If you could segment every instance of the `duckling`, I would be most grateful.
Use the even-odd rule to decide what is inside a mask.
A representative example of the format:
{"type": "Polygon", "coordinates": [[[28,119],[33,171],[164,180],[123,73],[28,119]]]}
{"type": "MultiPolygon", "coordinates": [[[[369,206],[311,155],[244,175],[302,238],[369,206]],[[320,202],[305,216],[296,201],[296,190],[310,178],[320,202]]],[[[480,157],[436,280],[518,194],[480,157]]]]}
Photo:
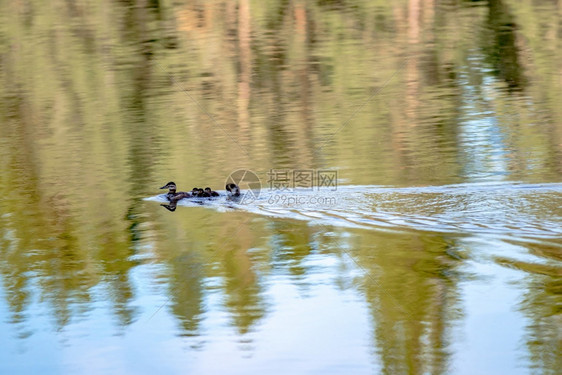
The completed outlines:
{"type": "Polygon", "coordinates": [[[230,194],[231,196],[235,197],[239,197],[240,195],[240,191],[239,187],[235,184],[234,183],[230,183],[226,185],[226,189],[230,194]]]}
{"type": "Polygon", "coordinates": [[[199,191],[198,196],[199,197],[205,198],[210,197],[212,196],[207,192],[204,190],[200,188],[197,190],[199,191]]]}
{"type": "Polygon", "coordinates": [[[168,193],[166,195],[167,199],[171,201],[176,201],[181,199],[190,197],[190,194],[186,192],[176,192],[176,184],[171,181],[167,183],[167,184],[160,188],[161,189],[169,189],[168,193]]]}
{"type": "Polygon", "coordinates": [[[212,191],[210,187],[206,187],[204,190],[205,192],[209,194],[209,196],[214,197],[220,196],[220,194],[215,191],[212,191]]]}
{"type": "Polygon", "coordinates": [[[191,194],[192,197],[204,198],[205,197],[210,197],[203,189],[195,187],[195,188],[192,189],[191,194]]]}

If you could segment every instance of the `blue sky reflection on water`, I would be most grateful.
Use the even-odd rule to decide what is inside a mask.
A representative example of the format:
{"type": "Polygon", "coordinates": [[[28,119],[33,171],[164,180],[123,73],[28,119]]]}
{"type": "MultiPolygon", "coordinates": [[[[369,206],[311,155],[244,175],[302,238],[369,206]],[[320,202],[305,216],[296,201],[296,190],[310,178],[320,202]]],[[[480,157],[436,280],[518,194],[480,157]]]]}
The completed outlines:
{"type": "Polygon", "coordinates": [[[81,2],[28,0],[1,3],[0,61],[0,373],[83,374],[223,374],[487,374],[558,374],[561,364],[562,141],[560,3],[506,0],[440,2],[436,0],[267,2],[250,0],[202,2],[81,2]],[[240,169],[256,172],[265,188],[268,171],[338,171],[337,191],[263,191],[257,200],[240,205],[223,197],[210,202],[181,201],[172,213],[158,188],[172,179],[183,190],[209,186],[222,192],[229,174],[240,169]]]}
{"type": "MultiPolygon", "coordinates": [[[[224,295],[212,280],[204,298],[205,308],[198,334],[189,337],[183,335],[169,309],[170,302],[162,294],[162,285],[155,284],[153,265],[138,266],[131,275],[137,295],[132,305],[140,308],[136,321],[127,327],[118,328],[109,304],[97,302],[94,308],[59,331],[55,331],[44,303],[35,301],[26,320],[37,326],[10,324],[12,334],[19,328],[32,334],[25,340],[16,340],[17,346],[4,345],[11,350],[3,352],[4,370],[10,370],[9,363],[20,363],[19,359],[35,355],[38,360],[25,363],[26,372],[63,373],[126,373],[145,374],[163,371],[167,373],[258,373],[264,371],[271,373],[340,373],[345,369],[353,369],[354,373],[371,373],[380,366],[377,343],[373,354],[373,331],[375,324],[368,310],[379,308],[366,300],[362,288],[345,280],[361,278],[362,273],[345,254],[336,258],[312,257],[307,266],[313,271],[302,277],[287,275],[283,269],[263,277],[263,293],[269,306],[265,315],[249,332],[241,335],[231,323],[232,316],[224,308],[224,295]],[[347,270],[341,277],[344,284],[338,287],[332,278],[342,266],[347,270]],[[47,356],[43,347],[51,348],[47,356]]],[[[466,276],[459,284],[458,297],[463,315],[452,322],[446,338],[452,352],[449,368],[455,373],[485,373],[491,369],[502,372],[508,369],[510,373],[526,373],[526,360],[519,338],[523,336],[527,323],[519,310],[512,308],[520,303],[524,278],[521,272],[503,267],[489,260],[498,254],[490,253],[491,248],[502,248],[508,254],[524,253],[524,248],[508,245],[499,240],[469,239],[459,245],[472,253],[471,260],[465,262],[459,271],[466,276]]],[[[2,307],[2,321],[6,323],[7,311],[2,307]]],[[[376,282],[376,278],[362,282],[376,282]]]]}
{"type": "MultiPolygon", "coordinates": [[[[272,308],[267,317],[248,333],[239,336],[223,306],[224,295],[210,290],[204,301],[209,312],[204,314],[201,330],[204,336],[182,337],[163,297],[155,295],[149,273],[143,272],[140,266],[135,272],[136,287],[140,293],[136,303],[146,308],[138,320],[126,329],[116,331],[115,320],[108,312],[108,306],[100,303],[83,318],[67,326],[54,336],[47,317],[32,317],[39,326],[27,328],[33,333],[29,339],[20,343],[21,349],[14,352],[4,351],[3,370],[10,370],[9,363],[20,363],[18,357],[33,355],[39,360],[27,363],[25,372],[60,373],[124,373],[147,374],[156,372],[177,373],[212,373],[225,372],[234,374],[251,372],[286,373],[292,371],[311,373],[318,371],[337,373],[342,369],[352,368],[359,373],[370,373],[370,355],[369,320],[360,295],[352,289],[338,290],[323,276],[314,275],[301,282],[309,285],[301,289],[284,276],[273,277],[266,293],[272,308]],[[361,350],[341,351],[342,346],[357,346],[356,337],[362,337],[361,350]],[[294,352],[307,354],[307,361],[300,363],[294,352]],[[52,348],[54,355],[45,355],[44,346],[52,348]],[[331,358],[326,358],[326,353],[332,353],[331,358]]],[[[13,369],[21,369],[19,364],[13,369]]]]}

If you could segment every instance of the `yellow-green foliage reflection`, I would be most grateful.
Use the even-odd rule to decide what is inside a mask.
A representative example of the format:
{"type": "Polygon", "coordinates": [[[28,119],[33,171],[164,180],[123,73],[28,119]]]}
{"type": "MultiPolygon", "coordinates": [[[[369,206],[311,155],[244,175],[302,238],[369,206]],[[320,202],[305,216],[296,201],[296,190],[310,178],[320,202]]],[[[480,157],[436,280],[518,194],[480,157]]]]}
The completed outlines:
{"type": "MultiPolygon", "coordinates": [[[[220,290],[222,306],[240,335],[250,333],[268,313],[267,282],[275,262],[299,287],[313,270],[306,262],[316,253],[335,255],[343,264],[349,255],[365,273],[351,284],[363,292],[374,320],[374,345],[388,373],[448,373],[447,331],[461,316],[457,298],[461,258],[451,256],[460,250],[455,240],[438,234],[381,235],[364,231],[317,227],[292,221],[264,219],[238,212],[216,212],[202,208],[179,209],[173,214],[142,198],[157,194],[160,185],[172,179],[184,190],[207,185],[220,190],[230,172],[244,167],[264,176],[270,168],[334,168],[348,184],[412,186],[497,181],[558,182],[562,171],[562,49],[559,26],[562,11],[559,2],[430,0],[358,1],[107,1],[28,1],[4,1],[0,6],[0,269],[12,322],[25,325],[26,312],[35,297],[48,305],[58,330],[89,310],[94,299],[108,300],[119,326],[129,326],[147,312],[135,305],[136,290],[131,274],[138,264],[163,264],[154,277],[165,282],[170,300],[163,308],[176,318],[182,335],[199,335],[207,296],[220,290]]],[[[536,366],[557,369],[560,358],[540,357],[542,348],[560,348],[554,336],[535,341],[542,324],[556,325],[560,309],[543,307],[552,301],[559,303],[560,270],[505,262],[509,266],[545,276],[540,288],[533,285],[523,308],[537,321],[530,329],[528,348],[536,366]]],[[[349,288],[339,274],[331,282],[349,288]]]]}

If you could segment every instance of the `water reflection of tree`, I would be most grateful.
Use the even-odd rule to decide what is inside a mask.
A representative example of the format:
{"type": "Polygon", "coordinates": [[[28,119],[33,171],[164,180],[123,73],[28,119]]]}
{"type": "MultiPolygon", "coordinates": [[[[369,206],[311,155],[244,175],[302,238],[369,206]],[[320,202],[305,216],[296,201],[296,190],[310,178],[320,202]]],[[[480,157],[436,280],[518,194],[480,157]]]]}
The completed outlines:
{"type": "Polygon", "coordinates": [[[488,16],[485,27],[483,27],[482,36],[483,51],[485,52],[488,61],[493,68],[494,73],[507,83],[508,87],[513,90],[524,89],[526,82],[520,62],[516,31],[517,26],[514,18],[505,2],[501,0],[487,0],[488,10],[488,16]]]}
{"type": "Polygon", "coordinates": [[[200,325],[204,311],[203,288],[203,281],[205,276],[203,272],[204,265],[200,261],[192,252],[186,252],[169,261],[171,267],[168,282],[170,286],[169,292],[172,297],[170,305],[171,311],[181,324],[181,334],[191,336],[199,333],[200,325]]]}
{"type": "Polygon", "coordinates": [[[223,260],[224,264],[225,280],[226,306],[232,315],[233,323],[241,334],[248,333],[257,322],[264,316],[266,307],[265,302],[261,293],[262,287],[256,274],[252,269],[252,264],[245,253],[246,249],[237,249],[229,246],[223,260]]]}
{"type": "Polygon", "coordinates": [[[528,357],[531,362],[531,368],[536,369],[545,374],[557,374],[562,365],[562,359],[560,355],[562,351],[562,271],[556,264],[562,261],[562,255],[560,251],[560,241],[546,242],[528,245],[531,253],[545,259],[552,260],[551,264],[530,263],[511,259],[496,259],[500,264],[523,271],[525,276],[522,280],[521,287],[524,291],[524,298],[521,302],[520,309],[527,318],[525,344],[528,349],[528,357]]]}
{"type": "Polygon", "coordinates": [[[241,334],[248,333],[252,328],[265,314],[267,306],[263,294],[262,280],[256,272],[256,262],[253,258],[252,254],[247,252],[255,245],[256,239],[252,229],[255,225],[245,222],[230,222],[221,229],[217,243],[220,247],[215,250],[219,252],[217,257],[221,264],[221,275],[224,279],[225,305],[231,314],[233,324],[241,334]]]}
{"type": "Polygon", "coordinates": [[[272,224],[272,234],[270,239],[270,243],[272,254],[272,261],[276,264],[280,264],[285,265],[299,287],[307,287],[305,283],[308,269],[303,263],[311,253],[314,245],[313,236],[314,231],[305,223],[300,223],[277,221],[272,224]]]}
{"type": "Polygon", "coordinates": [[[212,297],[217,293],[221,293],[221,307],[227,311],[232,325],[241,334],[249,333],[261,318],[265,315],[266,303],[262,294],[263,287],[262,282],[256,270],[257,262],[248,251],[256,245],[256,233],[261,233],[260,226],[255,226],[251,223],[238,220],[241,215],[231,214],[212,214],[206,209],[189,212],[175,212],[169,215],[175,215],[168,225],[168,236],[160,241],[163,255],[170,266],[165,276],[169,284],[170,310],[181,324],[181,335],[194,336],[200,334],[200,325],[211,303],[217,302],[212,297]],[[178,236],[169,236],[174,232],[178,236]],[[198,223],[194,228],[193,223],[198,223]],[[206,230],[201,230],[202,225],[206,230]]]}
{"type": "Polygon", "coordinates": [[[559,268],[543,267],[535,265],[528,265],[534,274],[543,274],[535,278],[525,286],[529,288],[521,307],[528,319],[526,330],[525,343],[528,349],[532,368],[539,369],[541,373],[550,374],[556,374],[562,366],[562,359],[560,355],[562,351],[562,276],[559,268]]]}
{"type": "Polygon", "coordinates": [[[375,324],[374,333],[374,344],[385,374],[408,373],[423,373],[444,374],[450,371],[449,365],[451,350],[449,346],[452,328],[461,317],[457,286],[459,275],[455,269],[459,264],[459,260],[454,257],[455,247],[450,241],[439,237],[395,237],[373,236],[367,245],[359,250],[360,263],[371,275],[364,279],[364,286],[375,324]]]}
{"type": "MultiPolygon", "coordinates": [[[[530,115],[516,96],[506,97],[500,89],[494,102],[509,113],[501,124],[521,155],[536,154],[531,167],[525,164],[526,157],[516,158],[506,172],[519,171],[519,176],[559,177],[562,170],[561,89],[555,78],[560,76],[559,5],[512,1],[405,1],[379,2],[373,7],[371,1],[195,2],[167,4],[151,0],[137,2],[2,2],[4,21],[0,41],[1,176],[3,248],[0,264],[5,292],[14,322],[23,322],[36,290],[48,303],[60,329],[89,306],[93,286],[107,281],[107,295],[122,326],[134,320],[134,291],[128,274],[136,264],[129,259],[140,250],[149,223],[139,198],[146,196],[154,179],[173,174],[185,180],[211,178],[219,180],[240,164],[236,148],[195,104],[189,102],[173,80],[185,88],[251,152],[253,167],[308,167],[326,164],[345,167],[353,183],[458,183],[462,161],[456,125],[465,102],[458,88],[464,85],[479,87],[489,73],[481,68],[465,73],[476,51],[482,48],[497,77],[512,89],[525,87],[529,102],[537,103],[530,115]],[[330,136],[369,95],[392,75],[405,58],[410,58],[404,71],[320,152],[316,148],[319,142],[330,136]],[[545,126],[528,126],[542,120],[545,126]]],[[[377,340],[391,339],[383,354],[389,369],[395,367],[392,347],[409,352],[412,370],[420,367],[422,321],[431,323],[435,356],[439,356],[444,329],[434,317],[447,313],[448,302],[439,300],[439,289],[454,290],[445,277],[418,272],[406,285],[436,303],[436,311],[423,304],[415,310],[407,302],[416,296],[397,295],[408,314],[399,311],[375,287],[369,287],[369,301],[382,301],[372,312],[382,323],[375,333],[377,340]],[[399,326],[412,341],[409,348],[393,330],[399,326]]],[[[265,313],[260,282],[245,242],[220,250],[228,306],[240,332],[248,332],[265,313]]],[[[197,257],[161,257],[172,264],[175,296],[171,309],[188,333],[197,331],[203,307],[202,279],[207,271],[186,272],[197,257]]],[[[301,261],[311,252],[310,232],[302,225],[294,232],[280,224],[273,236],[288,248],[288,255],[276,248],[274,255],[287,258],[288,270],[297,278],[307,272],[301,261]]],[[[397,285],[400,268],[382,283],[390,290],[397,285]]],[[[161,239],[154,250],[160,257],[169,243],[161,239]]],[[[438,269],[440,260],[428,267],[438,269]]]]}
{"type": "Polygon", "coordinates": [[[3,250],[0,254],[0,262],[8,305],[13,314],[13,321],[24,324],[29,313],[28,309],[38,289],[42,299],[50,305],[57,328],[62,328],[69,322],[75,312],[71,305],[78,303],[84,304],[90,301],[89,288],[100,280],[87,269],[87,255],[77,250],[80,239],[70,211],[68,199],[65,194],[50,194],[40,190],[41,178],[37,162],[39,158],[33,144],[31,129],[33,123],[26,110],[28,104],[27,94],[23,92],[15,95],[8,105],[11,109],[4,113],[2,137],[10,136],[11,142],[6,143],[2,157],[1,189],[5,202],[2,206],[3,250]]]}

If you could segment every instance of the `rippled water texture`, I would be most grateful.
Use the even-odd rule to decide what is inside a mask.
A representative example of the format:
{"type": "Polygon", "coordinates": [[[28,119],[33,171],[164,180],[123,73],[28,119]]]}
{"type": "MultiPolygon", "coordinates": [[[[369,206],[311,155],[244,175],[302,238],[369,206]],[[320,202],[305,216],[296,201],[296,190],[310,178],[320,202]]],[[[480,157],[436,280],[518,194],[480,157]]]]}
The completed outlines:
{"type": "Polygon", "coordinates": [[[292,1],[21,1],[0,3],[0,374],[557,374],[562,367],[562,5],[561,1],[504,0],[292,1]],[[185,199],[172,206],[158,188],[172,180],[183,191],[210,186],[224,195],[214,199],[185,199]],[[238,200],[225,197],[225,183],[235,181],[249,194],[238,200]]]}

